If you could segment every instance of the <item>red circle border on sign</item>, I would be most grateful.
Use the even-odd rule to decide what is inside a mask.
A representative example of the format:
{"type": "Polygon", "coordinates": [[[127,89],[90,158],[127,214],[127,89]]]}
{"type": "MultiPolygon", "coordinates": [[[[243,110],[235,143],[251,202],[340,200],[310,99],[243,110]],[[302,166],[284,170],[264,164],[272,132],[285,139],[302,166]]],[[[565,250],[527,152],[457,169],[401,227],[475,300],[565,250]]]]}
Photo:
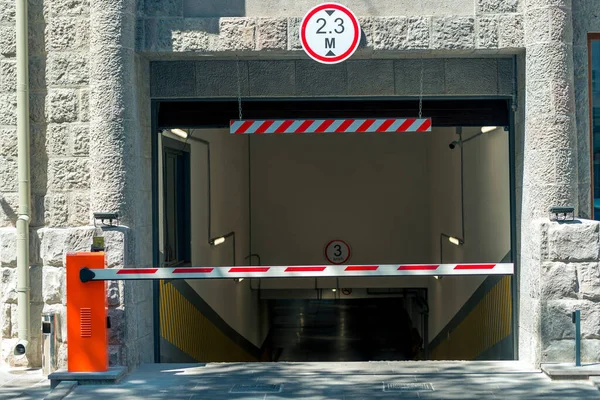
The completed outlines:
{"type": "Polygon", "coordinates": [[[334,64],[343,61],[347,58],[358,48],[361,34],[357,18],[348,8],[336,3],[325,3],[315,7],[308,12],[304,18],[300,30],[300,39],[303,47],[308,54],[313,58],[324,63],[329,63],[334,64]],[[326,8],[330,9],[332,8],[341,11],[350,17],[355,30],[354,37],[352,44],[348,50],[340,56],[327,58],[319,55],[310,48],[306,40],[306,27],[308,22],[314,14],[326,8]]]}
{"type": "Polygon", "coordinates": [[[347,242],[343,240],[336,239],[329,242],[326,244],[324,252],[326,260],[334,265],[342,265],[348,261],[351,258],[352,254],[352,250],[348,243],[347,242]],[[348,256],[346,259],[339,263],[333,262],[333,261],[329,259],[327,252],[328,247],[335,242],[340,242],[344,244],[347,247],[348,251],[348,256]]]}

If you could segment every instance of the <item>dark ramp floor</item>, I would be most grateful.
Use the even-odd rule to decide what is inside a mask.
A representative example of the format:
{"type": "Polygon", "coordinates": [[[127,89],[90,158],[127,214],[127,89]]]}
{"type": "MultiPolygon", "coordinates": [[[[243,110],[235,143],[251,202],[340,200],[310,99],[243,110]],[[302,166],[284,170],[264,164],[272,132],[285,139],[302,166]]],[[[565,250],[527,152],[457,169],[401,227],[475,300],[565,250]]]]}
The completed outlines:
{"type": "Polygon", "coordinates": [[[413,344],[420,342],[420,337],[412,335],[412,322],[402,306],[402,300],[397,298],[382,298],[378,299],[333,300],[276,300],[271,302],[271,347],[275,349],[276,361],[362,361],[385,360],[408,360],[413,358],[413,344]]]}

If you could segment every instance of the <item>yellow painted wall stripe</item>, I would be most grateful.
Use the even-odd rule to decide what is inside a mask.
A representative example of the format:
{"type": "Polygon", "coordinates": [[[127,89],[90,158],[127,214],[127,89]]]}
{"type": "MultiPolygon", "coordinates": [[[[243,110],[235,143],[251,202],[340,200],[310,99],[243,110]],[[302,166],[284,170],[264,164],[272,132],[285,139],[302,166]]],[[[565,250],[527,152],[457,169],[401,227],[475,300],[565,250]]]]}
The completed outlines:
{"type": "Polygon", "coordinates": [[[160,281],[160,333],[163,338],[188,355],[200,362],[246,362],[258,360],[222,332],[209,320],[169,282],[160,281]]]}
{"type": "Polygon", "coordinates": [[[450,335],[431,351],[431,358],[435,360],[472,360],[510,335],[511,331],[512,310],[511,295],[511,276],[506,276],[501,279],[485,296],[450,335]]]}

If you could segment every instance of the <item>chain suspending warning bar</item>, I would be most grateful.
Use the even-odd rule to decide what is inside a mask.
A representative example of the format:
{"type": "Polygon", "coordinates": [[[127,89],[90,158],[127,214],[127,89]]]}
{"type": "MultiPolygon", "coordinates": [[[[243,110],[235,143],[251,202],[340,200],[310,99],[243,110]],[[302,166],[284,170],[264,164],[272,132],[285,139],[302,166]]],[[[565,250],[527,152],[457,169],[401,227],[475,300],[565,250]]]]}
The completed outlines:
{"type": "Polygon", "coordinates": [[[432,127],[432,122],[431,118],[409,118],[389,119],[311,119],[299,120],[295,119],[279,120],[230,120],[230,134],[305,134],[312,133],[316,134],[321,133],[357,133],[380,132],[386,133],[401,132],[430,132],[432,127]]]}
{"type": "Polygon", "coordinates": [[[411,276],[486,275],[513,275],[515,266],[511,263],[487,263],[485,264],[417,264],[371,265],[319,265],[297,266],[242,266],[208,267],[140,268],[114,269],[81,269],[80,276],[82,282],[112,280],[146,280],[169,279],[224,279],[247,278],[289,278],[300,277],[304,278],[333,277],[378,277],[411,276]]]}

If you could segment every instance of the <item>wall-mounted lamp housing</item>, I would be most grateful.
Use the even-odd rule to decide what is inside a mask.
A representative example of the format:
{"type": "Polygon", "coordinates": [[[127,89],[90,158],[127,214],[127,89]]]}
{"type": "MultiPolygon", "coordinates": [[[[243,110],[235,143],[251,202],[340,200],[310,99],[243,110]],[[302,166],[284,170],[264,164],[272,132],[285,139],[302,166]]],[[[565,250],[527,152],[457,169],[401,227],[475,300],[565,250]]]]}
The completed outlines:
{"type": "Polygon", "coordinates": [[[464,244],[464,242],[462,239],[450,236],[449,235],[448,240],[449,242],[457,246],[460,246],[464,244]]]}
{"type": "Polygon", "coordinates": [[[230,232],[225,235],[209,239],[209,244],[213,246],[217,246],[224,243],[225,242],[227,238],[231,237],[236,233],[234,232],[230,232]]]}
{"type": "Polygon", "coordinates": [[[481,128],[481,132],[483,133],[487,133],[492,131],[498,128],[495,126],[485,126],[481,128]]]}
{"type": "Polygon", "coordinates": [[[550,221],[574,221],[574,207],[568,206],[555,206],[550,208],[550,221]]]}
{"type": "Polygon", "coordinates": [[[219,237],[217,238],[211,239],[209,242],[211,245],[216,246],[221,244],[225,242],[226,238],[224,237],[219,237]]]}
{"type": "Polygon", "coordinates": [[[117,225],[118,225],[118,213],[114,212],[115,213],[105,212],[96,212],[94,213],[93,214],[94,220],[94,224],[96,227],[96,222],[99,221],[104,225],[112,226],[117,225]],[[116,221],[116,224],[113,224],[113,220],[116,221]],[[108,219],[108,225],[106,222],[108,219]]]}

